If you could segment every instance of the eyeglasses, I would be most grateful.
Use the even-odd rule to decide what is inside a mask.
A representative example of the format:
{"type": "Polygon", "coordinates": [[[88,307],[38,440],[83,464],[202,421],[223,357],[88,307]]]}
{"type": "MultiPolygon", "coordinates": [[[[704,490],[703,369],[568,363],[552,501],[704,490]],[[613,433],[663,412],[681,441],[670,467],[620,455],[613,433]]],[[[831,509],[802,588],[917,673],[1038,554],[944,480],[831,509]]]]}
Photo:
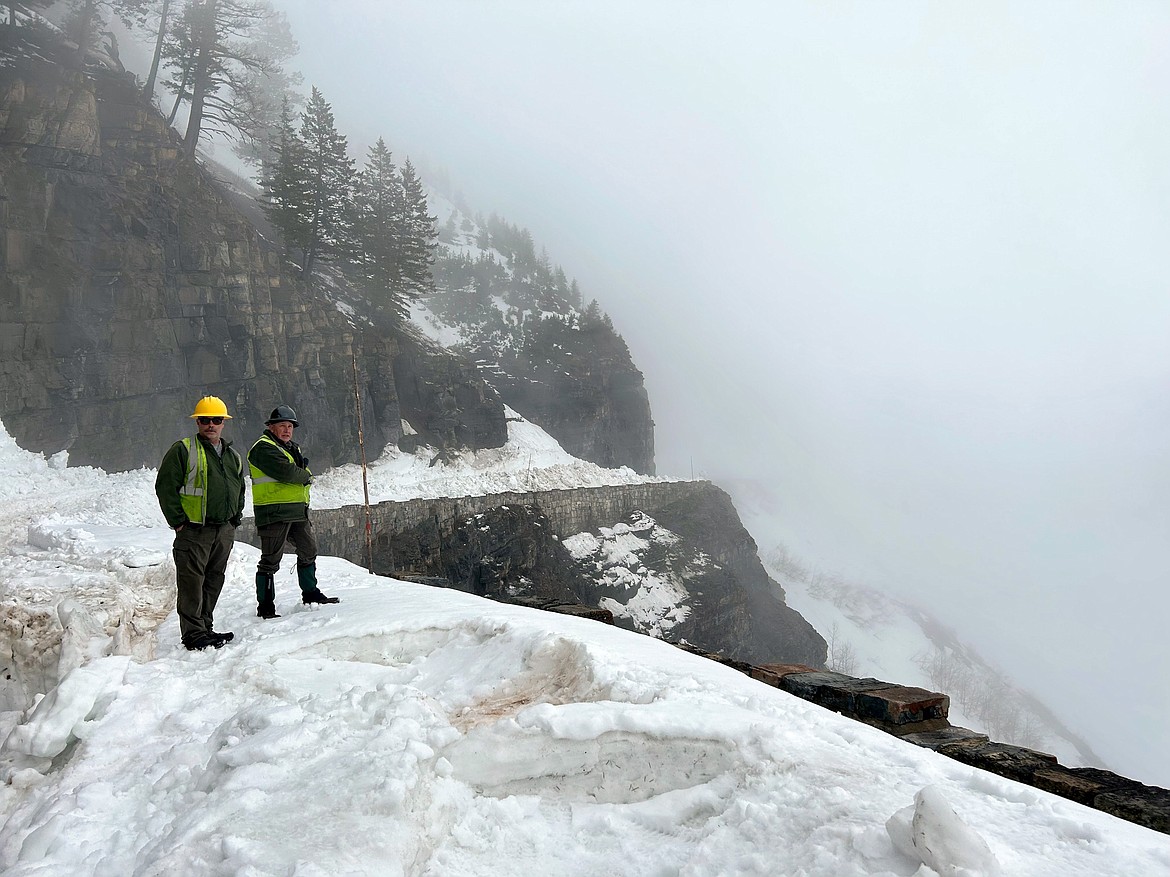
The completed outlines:
{"type": "Polygon", "coordinates": [[[205,426],[211,424],[219,425],[223,423],[224,417],[220,416],[214,417],[205,417],[201,416],[196,419],[198,423],[205,426]]]}

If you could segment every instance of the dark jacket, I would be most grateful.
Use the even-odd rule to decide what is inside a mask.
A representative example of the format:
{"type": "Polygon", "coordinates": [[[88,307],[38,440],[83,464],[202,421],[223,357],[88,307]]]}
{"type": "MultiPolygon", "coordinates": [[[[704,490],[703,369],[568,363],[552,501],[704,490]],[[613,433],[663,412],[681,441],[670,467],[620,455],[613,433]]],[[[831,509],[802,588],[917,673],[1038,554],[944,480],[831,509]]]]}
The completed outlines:
{"type": "MultiPolygon", "coordinates": [[[[196,435],[196,439],[204,446],[207,461],[206,512],[206,523],[227,523],[240,526],[245,497],[245,485],[242,471],[243,462],[227,440],[221,438],[222,456],[201,436],[196,435]]],[[[176,528],[189,522],[183,509],[179,492],[187,478],[188,451],[182,441],[177,441],[168,450],[159,468],[155,484],[155,489],[159,504],[169,526],[176,528]]]]}
{"type": "MultiPolygon", "coordinates": [[[[267,442],[258,440],[249,451],[248,462],[269,477],[287,484],[307,485],[311,483],[312,476],[307,467],[307,461],[296,441],[282,442],[268,429],[263,434],[292,455],[294,463],[290,461],[284,454],[267,442]]],[[[308,520],[308,503],[278,503],[254,507],[256,527],[261,527],[271,523],[308,520]]]]}

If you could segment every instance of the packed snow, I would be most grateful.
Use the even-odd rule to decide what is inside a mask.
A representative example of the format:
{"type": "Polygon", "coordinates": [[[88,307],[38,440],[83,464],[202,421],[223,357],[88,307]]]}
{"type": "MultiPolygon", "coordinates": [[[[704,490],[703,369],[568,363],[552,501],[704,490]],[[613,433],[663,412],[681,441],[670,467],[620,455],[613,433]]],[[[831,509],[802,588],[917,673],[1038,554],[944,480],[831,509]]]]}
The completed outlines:
{"type": "Polygon", "coordinates": [[[667,573],[663,574],[647,568],[643,561],[644,555],[653,542],[669,546],[680,541],[677,536],[643,513],[636,513],[632,524],[621,522],[611,527],[602,527],[598,534],[587,532],[573,535],[563,540],[563,544],[574,558],[592,570],[592,575],[604,586],[624,596],[623,601],[607,596],[598,601],[600,607],[610,610],[617,621],[627,620],[634,630],[660,638],[667,638],[673,629],[691,614],[690,596],[683,583],[667,573]]]}
{"type": "MultiPolygon", "coordinates": [[[[672,480],[667,478],[642,475],[627,467],[609,469],[571,456],[542,429],[505,406],[509,441],[501,448],[455,452],[449,465],[433,464],[434,450],[425,450],[417,454],[405,454],[392,447],[367,466],[367,480],[371,503],[422,498],[452,497],[512,492],[528,492],[589,486],[617,485],[672,480]]],[[[363,503],[361,466],[349,464],[316,476],[312,486],[313,507],[332,508],[363,503]]],[[[311,455],[311,432],[303,435],[311,455]]]]}
{"type": "MultiPolygon", "coordinates": [[[[377,577],[339,558],[321,558],[320,579],[341,604],[311,608],[297,605],[291,569],[277,577],[279,619],[256,619],[252,581],[258,550],[237,543],[216,618],[237,639],[220,650],[188,653],[179,646],[168,531],[154,502],[152,470],[109,474],[24,452],[0,428],[0,535],[8,547],[0,561],[0,594],[7,668],[0,733],[0,872],[16,875],[681,875],[1158,875],[1170,873],[1170,838],[911,746],[659,641],[600,623],[484,601],[466,594],[377,577]]],[[[493,467],[480,455],[467,455],[443,474],[391,454],[371,468],[376,495],[394,495],[415,477],[420,490],[486,483],[530,456],[532,479],[547,459],[518,436],[493,467]]],[[[322,495],[361,496],[360,473],[349,467],[321,475],[322,495]]]]}

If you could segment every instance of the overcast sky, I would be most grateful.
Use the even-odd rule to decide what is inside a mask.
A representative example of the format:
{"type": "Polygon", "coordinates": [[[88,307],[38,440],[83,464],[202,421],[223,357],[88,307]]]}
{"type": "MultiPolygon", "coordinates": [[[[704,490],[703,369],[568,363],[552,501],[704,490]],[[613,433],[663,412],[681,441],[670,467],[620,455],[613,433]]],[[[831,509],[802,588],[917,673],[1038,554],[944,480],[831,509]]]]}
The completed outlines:
{"type": "Polygon", "coordinates": [[[1170,787],[1167,617],[1170,612],[1170,294],[1170,7],[1163,3],[856,3],[369,0],[278,0],[303,47],[296,63],[329,100],[357,158],[378,136],[425,168],[444,168],[471,208],[520,224],[612,315],[646,377],[656,422],[659,473],[708,476],[769,513],[752,527],[765,552],[778,540],[814,566],[920,601],[1046,701],[1116,769],[1170,787]]]}

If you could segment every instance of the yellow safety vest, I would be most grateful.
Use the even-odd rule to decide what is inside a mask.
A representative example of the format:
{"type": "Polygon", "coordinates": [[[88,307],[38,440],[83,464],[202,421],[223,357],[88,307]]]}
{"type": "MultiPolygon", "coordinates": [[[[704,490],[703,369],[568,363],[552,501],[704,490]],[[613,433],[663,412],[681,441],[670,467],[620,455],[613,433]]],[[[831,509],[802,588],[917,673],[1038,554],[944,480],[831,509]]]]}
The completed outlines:
{"type": "MultiPolygon", "coordinates": [[[[206,453],[203,443],[191,438],[181,440],[188,453],[187,472],[185,482],[180,488],[180,499],[183,510],[189,521],[199,524],[205,523],[207,501],[206,493],[207,471],[206,453]],[[192,453],[192,446],[194,446],[196,453],[192,453]]],[[[224,454],[230,453],[237,461],[237,475],[242,469],[242,465],[233,449],[224,448],[224,454]]]]}
{"type": "MultiPolygon", "coordinates": [[[[250,472],[252,483],[253,506],[295,503],[309,504],[310,492],[309,485],[301,485],[281,482],[265,474],[249,460],[250,472]]],[[[254,444],[253,448],[263,442],[270,444],[286,456],[295,467],[296,462],[291,453],[265,434],[254,444]]]]}
{"type": "Polygon", "coordinates": [[[186,447],[188,454],[187,472],[186,479],[179,492],[182,507],[189,521],[200,524],[204,522],[206,511],[206,481],[207,465],[204,448],[201,442],[186,437],[181,443],[186,447]],[[195,447],[195,453],[191,453],[193,443],[195,447]]]}

